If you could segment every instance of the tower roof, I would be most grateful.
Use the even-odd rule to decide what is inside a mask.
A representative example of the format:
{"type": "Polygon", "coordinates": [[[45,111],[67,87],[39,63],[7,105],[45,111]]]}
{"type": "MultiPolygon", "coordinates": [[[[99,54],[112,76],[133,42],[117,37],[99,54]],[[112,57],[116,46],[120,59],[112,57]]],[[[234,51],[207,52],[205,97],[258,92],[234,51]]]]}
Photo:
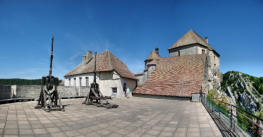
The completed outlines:
{"type": "Polygon", "coordinates": [[[160,57],[160,55],[155,52],[157,51],[153,50],[152,51],[149,56],[148,56],[146,60],[150,60],[159,59],[160,57]]]}
{"type": "Polygon", "coordinates": [[[213,50],[209,44],[199,35],[194,31],[192,29],[190,30],[175,43],[169,48],[169,50],[175,48],[184,46],[192,44],[198,44],[202,45],[206,47],[210,50],[213,50]]]}

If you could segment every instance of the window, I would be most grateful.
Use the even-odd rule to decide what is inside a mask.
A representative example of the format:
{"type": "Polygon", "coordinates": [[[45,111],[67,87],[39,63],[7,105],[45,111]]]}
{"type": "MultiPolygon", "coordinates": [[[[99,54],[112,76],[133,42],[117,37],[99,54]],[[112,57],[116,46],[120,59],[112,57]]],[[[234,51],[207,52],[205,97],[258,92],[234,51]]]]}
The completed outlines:
{"type": "Polygon", "coordinates": [[[69,84],[67,85],[71,86],[71,78],[69,78],[69,84]]]}
{"type": "Polygon", "coordinates": [[[202,49],[202,54],[205,54],[205,49],[202,49]]]}
{"type": "Polygon", "coordinates": [[[215,61],[215,57],[214,55],[214,59],[215,61]]]}
{"type": "Polygon", "coordinates": [[[117,88],[115,87],[113,87],[112,90],[113,93],[117,93],[117,88]]]}
{"type": "Polygon", "coordinates": [[[89,86],[89,77],[84,78],[86,79],[86,86],[89,86]]]}
{"type": "Polygon", "coordinates": [[[178,52],[178,56],[180,56],[180,49],[178,52]]]}
{"type": "Polygon", "coordinates": [[[116,97],[117,93],[117,87],[113,87],[112,90],[112,96],[116,97]]]}
{"type": "Polygon", "coordinates": [[[74,86],[76,86],[76,78],[74,78],[74,86]]]}
{"type": "Polygon", "coordinates": [[[79,77],[79,86],[82,86],[82,77],[79,77]]]}

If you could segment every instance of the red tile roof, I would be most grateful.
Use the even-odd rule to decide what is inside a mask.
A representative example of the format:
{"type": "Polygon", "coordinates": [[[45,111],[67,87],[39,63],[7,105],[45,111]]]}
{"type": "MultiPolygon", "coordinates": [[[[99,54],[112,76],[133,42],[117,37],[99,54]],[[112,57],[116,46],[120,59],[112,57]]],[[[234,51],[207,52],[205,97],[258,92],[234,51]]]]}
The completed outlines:
{"type": "Polygon", "coordinates": [[[184,97],[191,97],[192,93],[200,93],[202,85],[204,71],[205,61],[205,55],[200,54],[198,55],[192,55],[172,57],[165,58],[161,58],[156,66],[156,68],[149,76],[146,82],[142,85],[137,87],[134,93],[140,94],[161,95],[175,96],[184,97]]]}
{"type": "MultiPolygon", "coordinates": [[[[108,50],[102,53],[98,53],[96,57],[96,72],[107,71],[114,71],[114,70],[122,77],[133,79],[137,79],[136,78],[129,70],[125,64],[110,52],[108,50]]],[[[92,59],[86,63],[82,64],[80,64],[75,68],[71,71],[65,75],[65,77],[75,75],[81,74],[90,73],[94,71],[94,59],[92,56],[92,59]]]]}

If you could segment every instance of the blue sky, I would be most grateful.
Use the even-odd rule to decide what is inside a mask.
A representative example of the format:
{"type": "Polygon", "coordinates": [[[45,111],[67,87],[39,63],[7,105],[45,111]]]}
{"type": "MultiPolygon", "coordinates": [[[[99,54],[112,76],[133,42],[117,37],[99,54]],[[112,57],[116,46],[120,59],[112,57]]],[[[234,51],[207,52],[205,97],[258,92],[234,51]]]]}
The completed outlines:
{"type": "Polygon", "coordinates": [[[174,43],[190,29],[194,30],[203,37],[208,36],[210,45],[221,55],[221,72],[226,72],[232,70],[240,71],[246,73],[256,76],[263,76],[263,34],[263,1],[259,0],[209,0],[205,1],[189,0],[88,0],[67,0],[63,1],[57,0],[52,1],[46,0],[34,0],[30,1],[10,0],[0,0],[0,78],[31,78],[35,79],[48,74],[51,36],[53,31],[55,35],[54,48],[53,74],[61,79],[68,72],[81,62],[81,56],[85,54],[87,50],[102,52],[108,49],[125,63],[133,73],[144,70],[144,61],[151,51],[157,46],[160,50],[160,54],[164,57],[168,56],[168,48],[174,43]]]}

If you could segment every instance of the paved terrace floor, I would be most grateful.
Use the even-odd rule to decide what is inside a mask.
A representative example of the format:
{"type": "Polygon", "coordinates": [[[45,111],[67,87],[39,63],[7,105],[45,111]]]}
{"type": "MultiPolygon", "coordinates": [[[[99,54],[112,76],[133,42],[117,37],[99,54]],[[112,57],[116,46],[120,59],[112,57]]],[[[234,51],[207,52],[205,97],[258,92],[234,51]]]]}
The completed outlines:
{"type": "Polygon", "coordinates": [[[22,102],[0,105],[0,136],[9,137],[44,137],[48,136],[59,137],[157,137],[155,136],[164,137],[217,137],[222,136],[217,127],[201,103],[196,103],[184,100],[155,99],[151,98],[134,97],[127,99],[115,99],[111,101],[121,106],[116,109],[108,109],[92,106],[87,106],[80,103],[85,99],[70,99],[62,100],[65,105],[65,112],[55,111],[49,113],[42,110],[33,109],[36,103],[35,101],[27,102],[22,102]]]}

